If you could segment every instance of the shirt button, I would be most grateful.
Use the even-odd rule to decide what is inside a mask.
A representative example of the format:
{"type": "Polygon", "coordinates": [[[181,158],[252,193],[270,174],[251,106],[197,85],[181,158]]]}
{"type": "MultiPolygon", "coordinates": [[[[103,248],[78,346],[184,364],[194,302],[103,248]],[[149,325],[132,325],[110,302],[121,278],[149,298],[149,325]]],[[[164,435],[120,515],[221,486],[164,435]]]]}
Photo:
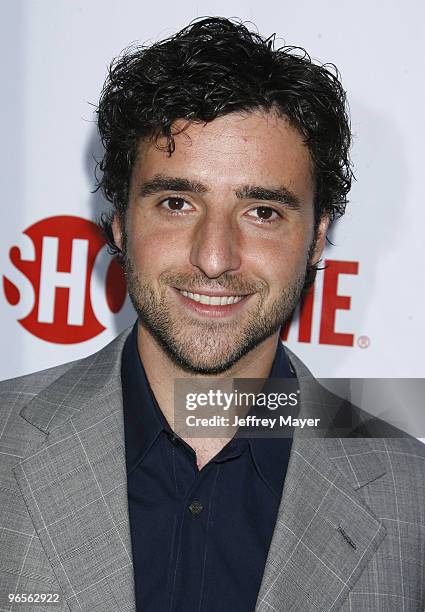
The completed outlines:
{"type": "Polygon", "coordinates": [[[188,507],[191,513],[195,516],[199,515],[202,511],[203,507],[202,503],[198,500],[193,500],[189,506],[188,507]]]}

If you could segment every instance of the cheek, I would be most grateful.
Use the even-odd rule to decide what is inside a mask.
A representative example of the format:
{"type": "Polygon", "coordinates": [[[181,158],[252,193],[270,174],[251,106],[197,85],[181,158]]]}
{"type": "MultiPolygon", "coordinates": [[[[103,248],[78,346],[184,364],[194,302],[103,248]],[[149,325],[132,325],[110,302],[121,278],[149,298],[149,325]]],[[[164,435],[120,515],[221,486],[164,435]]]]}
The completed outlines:
{"type": "Polygon", "coordinates": [[[177,263],[181,263],[185,256],[187,243],[184,232],[177,232],[173,228],[162,225],[158,227],[150,220],[141,215],[137,218],[131,219],[127,229],[128,233],[128,251],[130,259],[133,261],[138,271],[145,276],[153,276],[160,272],[174,267],[177,263]]]}
{"type": "Polygon", "coordinates": [[[283,286],[305,272],[307,263],[311,237],[309,233],[303,228],[285,236],[281,235],[270,240],[246,241],[243,250],[245,269],[255,275],[266,280],[270,287],[277,286],[283,286]]]}

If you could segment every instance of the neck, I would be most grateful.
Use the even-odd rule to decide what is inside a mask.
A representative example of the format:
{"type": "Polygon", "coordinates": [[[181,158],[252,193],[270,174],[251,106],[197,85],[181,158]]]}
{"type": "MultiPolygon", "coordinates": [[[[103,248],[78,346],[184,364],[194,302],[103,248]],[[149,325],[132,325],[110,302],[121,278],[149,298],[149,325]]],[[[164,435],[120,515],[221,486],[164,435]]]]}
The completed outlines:
{"type": "Polygon", "coordinates": [[[169,417],[172,417],[174,385],[176,379],[184,379],[191,378],[195,379],[240,378],[267,378],[270,373],[275,355],[279,336],[279,331],[269,337],[253,349],[230,368],[221,374],[207,375],[188,372],[175,363],[146,328],[139,321],[138,326],[138,350],[151,388],[162,411],[171,424],[169,417]]]}

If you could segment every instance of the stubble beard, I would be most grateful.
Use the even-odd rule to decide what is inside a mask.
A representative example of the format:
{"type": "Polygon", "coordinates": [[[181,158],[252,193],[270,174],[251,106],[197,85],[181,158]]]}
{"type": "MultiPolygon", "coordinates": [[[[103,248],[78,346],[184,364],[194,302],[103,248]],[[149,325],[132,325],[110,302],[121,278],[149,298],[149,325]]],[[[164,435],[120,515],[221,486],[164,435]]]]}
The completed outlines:
{"type": "Polygon", "coordinates": [[[220,374],[228,370],[245,355],[281,328],[284,323],[289,320],[299,300],[305,284],[308,266],[303,274],[298,275],[271,304],[265,304],[269,286],[263,281],[252,283],[244,282],[232,275],[224,274],[212,285],[211,280],[201,274],[189,275],[166,272],[161,274],[158,280],[163,290],[159,292],[141,278],[135,269],[125,250],[123,254],[124,269],[129,295],[141,324],[146,328],[172,361],[179,367],[188,372],[206,375],[220,374]],[[172,287],[184,288],[189,291],[201,286],[208,287],[212,290],[224,289],[237,294],[256,294],[248,299],[257,301],[255,307],[248,306],[248,310],[232,321],[224,321],[220,319],[201,320],[184,313],[183,308],[177,314],[174,302],[172,305],[167,298],[172,287]]]}

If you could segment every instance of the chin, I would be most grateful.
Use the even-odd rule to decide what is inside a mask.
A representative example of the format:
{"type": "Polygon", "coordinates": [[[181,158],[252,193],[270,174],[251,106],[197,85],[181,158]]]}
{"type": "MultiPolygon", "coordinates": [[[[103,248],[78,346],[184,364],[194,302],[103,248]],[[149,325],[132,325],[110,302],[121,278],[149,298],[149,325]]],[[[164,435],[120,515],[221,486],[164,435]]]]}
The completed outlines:
{"type": "Polygon", "coordinates": [[[188,372],[206,375],[215,375],[223,373],[229,370],[243,357],[264,340],[264,336],[259,336],[250,339],[246,338],[245,339],[230,345],[229,340],[229,334],[232,338],[232,333],[229,329],[225,337],[220,341],[209,334],[205,334],[202,339],[202,343],[196,341],[188,343],[183,343],[176,338],[161,338],[156,336],[159,341],[170,358],[180,367],[188,372]]]}
{"type": "Polygon", "coordinates": [[[217,362],[210,361],[207,363],[200,363],[184,358],[179,357],[181,356],[172,355],[173,360],[186,372],[208,376],[221,374],[227,371],[236,363],[237,359],[233,360],[229,362],[227,361],[223,363],[223,361],[217,362]]]}

